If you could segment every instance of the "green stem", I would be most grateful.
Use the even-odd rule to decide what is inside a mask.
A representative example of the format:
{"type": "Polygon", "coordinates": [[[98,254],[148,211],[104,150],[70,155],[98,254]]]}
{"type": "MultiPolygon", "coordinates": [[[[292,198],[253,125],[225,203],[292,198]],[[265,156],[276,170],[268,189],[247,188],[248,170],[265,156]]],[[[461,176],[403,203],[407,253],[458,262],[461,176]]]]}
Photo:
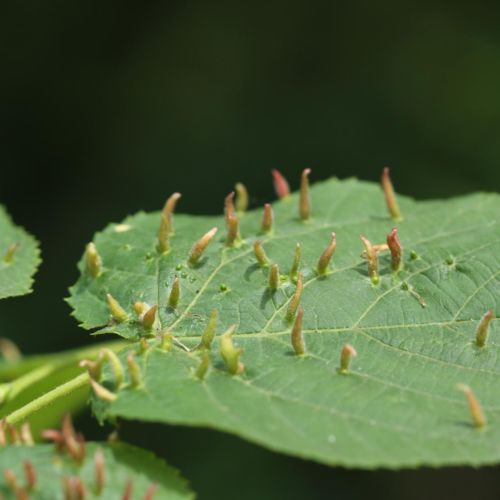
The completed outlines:
{"type": "Polygon", "coordinates": [[[66,396],[89,383],[89,378],[88,373],[85,372],[41,396],[8,415],[6,418],[7,422],[12,424],[16,424],[24,420],[32,414],[48,406],[60,398],[66,396]]]}

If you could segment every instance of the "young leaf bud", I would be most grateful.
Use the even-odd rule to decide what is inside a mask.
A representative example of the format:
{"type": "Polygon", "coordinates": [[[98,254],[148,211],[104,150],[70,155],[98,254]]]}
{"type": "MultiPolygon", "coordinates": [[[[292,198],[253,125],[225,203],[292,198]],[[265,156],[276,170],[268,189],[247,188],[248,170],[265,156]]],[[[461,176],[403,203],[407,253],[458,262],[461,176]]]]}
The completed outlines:
{"type": "Polygon", "coordinates": [[[253,247],[254,249],[254,253],[258,263],[261,267],[265,267],[269,264],[269,260],[264,250],[262,245],[262,241],[258,240],[257,239],[254,243],[253,247]]]}
{"type": "Polygon", "coordinates": [[[128,319],[128,315],[119,303],[109,292],[106,296],[107,301],[109,310],[113,319],[119,323],[126,321],[128,319]]]}
{"type": "Polygon", "coordinates": [[[378,284],[380,280],[378,269],[378,257],[377,253],[374,249],[370,241],[362,235],[359,236],[364,245],[368,263],[368,273],[371,280],[374,285],[378,284]]]}
{"type": "Polygon", "coordinates": [[[483,316],[480,321],[477,327],[476,332],[476,345],[480,347],[484,346],[486,342],[488,335],[489,325],[491,321],[494,317],[494,313],[493,310],[488,310],[483,316]]]}
{"type": "Polygon", "coordinates": [[[288,196],[290,192],[289,184],[285,178],[276,168],[271,171],[273,177],[273,181],[275,192],[279,199],[282,199],[288,196]]]}
{"type": "Polygon", "coordinates": [[[357,356],[356,350],[349,344],[345,344],[341,350],[340,361],[340,367],[339,371],[344,374],[348,373],[350,364],[352,358],[357,356]]]}
{"type": "Polygon", "coordinates": [[[401,213],[397,201],[394,189],[390,177],[390,171],[388,167],[384,167],[381,178],[381,182],[387,206],[390,216],[395,220],[402,220],[401,213]]]}
{"type": "Polygon", "coordinates": [[[295,291],[289,302],[287,310],[286,317],[289,321],[293,319],[297,311],[300,302],[303,289],[302,273],[299,273],[296,285],[295,291]]]}
{"type": "Polygon", "coordinates": [[[261,226],[261,230],[263,233],[267,233],[271,231],[273,227],[273,221],[274,217],[273,214],[272,205],[268,203],[264,204],[264,209],[261,226]]]}
{"type": "Polygon", "coordinates": [[[237,212],[243,212],[247,211],[249,203],[249,197],[248,192],[246,188],[242,183],[238,182],[235,186],[236,198],[235,205],[237,212]]]}
{"type": "Polygon", "coordinates": [[[476,428],[483,428],[486,424],[486,419],[480,404],[472,390],[468,385],[464,384],[457,384],[457,389],[461,390],[465,394],[471,415],[473,424],[476,428]]]}
{"type": "Polygon", "coordinates": [[[243,372],[244,366],[239,359],[243,349],[234,347],[232,337],[236,327],[237,326],[233,325],[220,337],[220,352],[228,370],[232,374],[239,374],[243,372]]]}
{"type": "Polygon", "coordinates": [[[291,332],[291,343],[296,355],[301,355],[305,354],[305,345],[302,330],[302,325],[304,310],[302,307],[298,309],[293,326],[291,332]]]}
{"type": "Polygon", "coordinates": [[[307,168],[303,170],[301,177],[299,197],[299,214],[300,218],[304,221],[309,219],[311,214],[311,205],[309,189],[309,182],[308,177],[312,169],[307,168]]]}
{"type": "Polygon", "coordinates": [[[391,253],[391,268],[393,272],[398,272],[402,267],[402,254],[403,250],[400,241],[397,230],[397,228],[393,228],[391,232],[387,236],[387,245],[391,253]]]}
{"type": "Polygon", "coordinates": [[[102,271],[102,260],[100,256],[97,251],[95,244],[92,242],[87,244],[85,252],[85,260],[87,269],[91,276],[94,278],[98,277],[102,271]]]}
{"type": "Polygon", "coordinates": [[[331,232],[331,238],[330,242],[319,258],[317,266],[317,270],[320,275],[324,275],[327,272],[329,263],[335,251],[336,247],[336,232],[331,232]]]}
{"type": "Polygon", "coordinates": [[[198,262],[206,248],[210,242],[217,232],[217,228],[214,227],[204,235],[194,244],[189,253],[188,260],[189,265],[193,266],[198,262]]]}

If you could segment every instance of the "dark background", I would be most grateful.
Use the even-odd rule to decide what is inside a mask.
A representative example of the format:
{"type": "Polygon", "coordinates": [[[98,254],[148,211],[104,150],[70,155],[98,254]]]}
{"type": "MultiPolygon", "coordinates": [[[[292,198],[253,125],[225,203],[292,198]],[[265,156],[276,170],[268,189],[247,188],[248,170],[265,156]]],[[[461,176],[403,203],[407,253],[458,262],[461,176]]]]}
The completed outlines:
{"type": "MultiPolygon", "coordinates": [[[[13,337],[25,352],[50,352],[89,343],[88,335],[77,327],[62,299],[77,276],[75,264],[95,231],[140,209],[157,210],[174,189],[184,194],[178,209],[192,213],[220,213],[223,198],[237,180],[246,184],[256,205],[273,198],[269,169],[279,167],[296,186],[299,173],[306,166],[313,168],[313,179],[354,176],[376,181],[384,164],[390,164],[398,191],[418,198],[445,197],[476,190],[500,190],[500,2],[393,1],[313,2],[166,2],[27,0],[0,4],[0,199],[18,221],[42,241],[44,263],[38,274],[35,295],[0,303],[0,334],[13,337]]],[[[123,435],[151,447],[185,472],[202,498],[389,498],[500,498],[499,468],[430,470],[395,472],[364,472],[330,468],[277,455],[217,432],[126,424],[123,435]]],[[[88,418],[80,422],[92,433],[100,434],[88,418]]]]}

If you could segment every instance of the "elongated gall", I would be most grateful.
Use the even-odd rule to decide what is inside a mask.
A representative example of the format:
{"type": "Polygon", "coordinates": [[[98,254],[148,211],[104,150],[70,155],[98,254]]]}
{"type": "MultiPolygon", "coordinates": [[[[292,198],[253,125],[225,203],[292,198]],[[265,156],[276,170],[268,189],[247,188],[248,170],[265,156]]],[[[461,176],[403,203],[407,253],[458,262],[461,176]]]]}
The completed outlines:
{"type": "Polygon", "coordinates": [[[166,332],[161,332],[159,335],[159,345],[160,349],[164,351],[168,351],[171,349],[173,341],[173,336],[171,332],[165,331],[166,332]]]}
{"type": "Polygon", "coordinates": [[[236,196],[235,207],[237,211],[242,213],[248,210],[249,202],[249,197],[248,192],[244,184],[237,182],[235,187],[236,196]]]}
{"type": "Polygon", "coordinates": [[[474,393],[468,385],[464,384],[457,384],[457,388],[465,394],[474,426],[477,428],[482,428],[486,426],[487,421],[481,406],[474,393]]]}
{"type": "Polygon", "coordinates": [[[272,291],[278,290],[280,277],[279,271],[279,267],[278,264],[273,264],[270,268],[269,272],[268,283],[268,288],[272,291]]]}
{"type": "Polygon", "coordinates": [[[153,500],[155,493],[158,487],[158,485],[155,481],[155,483],[152,483],[147,489],[144,495],[143,500],[153,500]]]}
{"type": "Polygon", "coordinates": [[[155,323],[157,311],[158,309],[158,305],[153,305],[152,307],[147,310],[143,316],[142,321],[144,328],[148,329],[148,330],[152,329],[155,323]]]}
{"type": "Polygon", "coordinates": [[[289,184],[284,176],[280,172],[280,171],[276,169],[272,169],[271,171],[273,179],[274,188],[277,195],[280,200],[288,196],[290,192],[289,184]]]}
{"type": "Polygon", "coordinates": [[[104,401],[108,402],[112,402],[116,400],[117,399],[117,395],[113,393],[97,382],[91,378],[90,379],[90,383],[95,394],[98,398],[103,400],[104,401]]]}
{"type": "Polygon", "coordinates": [[[291,298],[287,308],[286,317],[289,321],[293,319],[296,313],[299,306],[303,290],[303,286],[302,273],[299,273],[294,294],[291,298]]]}
{"type": "Polygon", "coordinates": [[[93,457],[94,463],[94,472],[95,488],[95,492],[99,495],[101,494],[105,486],[105,481],[106,477],[105,472],[105,464],[104,455],[102,449],[98,448],[95,452],[93,457]]]}
{"type": "Polygon", "coordinates": [[[168,303],[169,306],[175,309],[179,303],[181,291],[180,290],[180,281],[178,277],[175,277],[174,281],[173,281],[169,296],[168,303]]]}
{"type": "Polygon", "coordinates": [[[195,265],[199,260],[210,242],[217,232],[218,228],[214,227],[206,233],[194,244],[189,253],[188,260],[189,265],[195,265]]]}
{"type": "Polygon", "coordinates": [[[292,346],[296,355],[301,355],[305,354],[305,345],[302,330],[302,325],[304,310],[301,306],[297,312],[294,323],[292,327],[291,334],[291,340],[292,346]]]}
{"type": "Polygon", "coordinates": [[[227,227],[229,223],[229,217],[232,216],[236,216],[234,204],[234,198],[235,194],[236,193],[232,192],[226,196],[224,203],[224,214],[226,226],[227,227]]]}
{"type": "Polygon", "coordinates": [[[402,267],[402,256],[403,250],[398,234],[396,226],[387,236],[387,245],[391,253],[391,268],[393,272],[398,272],[402,267]]]}
{"type": "Polygon", "coordinates": [[[254,243],[253,247],[255,256],[258,263],[261,267],[265,267],[265,266],[269,265],[269,260],[264,250],[262,245],[262,241],[258,240],[257,239],[254,243]]]}
{"type": "Polygon", "coordinates": [[[6,252],[4,256],[4,262],[8,263],[12,262],[14,256],[20,245],[19,243],[13,243],[8,246],[8,247],[6,252]]]}
{"type": "Polygon", "coordinates": [[[370,241],[362,235],[360,235],[360,238],[363,243],[365,250],[367,258],[368,266],[368,273],[371,280],[373,284],[378,284],[380,280],[378,268],[378,255],[370,241]]]}
{"type": "Polygon", "coordinates": [[[19,348],[13,341],[9,339],[4,337],[0,337],[0,356],[6,361],[11,362],[15,362],[20,360],[22,356],[21,352],[19,348]]]}
{"type": "Polygon", "coordinates": [[[210,358],[208,350],[205,350],[201,355],[200,361],[199,364],[194,373],[197,379],[203,380],[205,377],[208,371],[210,364],[210,358]]]}
{"type": "Polygon", "coordinates": [[[299,197],[299,214],[300,218],[304,221],[309,219],[311,214],[311,204],[309,188],[309,181],[308,177],[311,172],[311,168],[307,168],[303,170],[301,177],[299,197]]]}
{"type": "Polygon", "coordinates": [[[108,348],[104,348],[100,350],[100,355],[101,359],[108,361],[111,367],[113,373],[115,385],[118,388],[122,386],[124,381],[124,371],[122,363],[118,357],[115,352],[108,348]]]}
{"type": "Polygon", "coordinates": [[[396,197],[392,182],[390,176],[390,172],[389,167],[384,167],[383,172],[381,178],[381,182],[386,202],[387,207],[390,215],[394,220],[402,220],[402,216],[396,197]]]}
{"type": "Polygon", "coordinates": [[[317,270],[320,275],[324,275],[327,272],[330,261],[336,249],[337,242],[336,239],[336,232],[331,232],[331,238],[329,243],[321,255],[318,261],[317,270]]]}
{"type": "Polygon", "coordinates": [[[231,247],[238,243],[240,239],[239,228],[239,221],[236,215],[227,215],[227,227],[226,246],[231,247]]]}
{"type": "Polygon", "coordinates": [[[339,371],[344,374],[348,372],[351,361],[352,358],[357,356],[356,350],[349,344],[345,344],[341,350],[340,361],[340,367],[339,371]]]}
{"type": "Polygon", "coordinates": [[[112,317],[115,321],[119,323],[127,321],[128,317],[127,313],[120,304],[109,292],[106,296],[108,307],[112,317]]]}
{"type": "Polygon", "coordinates": [[[208,350],[210,349],[215,336],[218,316],[218,312],[216,309],[212,309],[206,328],[202,334],[200,343],[198,347],[203,348],[208,350]]]}
{"type": "Polygon", "coordinates": [[[242,352],[242,348],[236,348],[233,343],[232,336],[235,330],[236,326],[232,325],[220,338],[220,353],[225,363],[228,370],[231,374],[239,374],[243,372],[244,366],[239,359],[242,352]]]}
{"type": "Polygon", "coordinates": [[[131,500],[132,498],[133,487],[133,483],[132,479],[128,479],[126,483],[125,488],[122,495],[122,499],[120,500],[131,500]]]}
{"type": "Polygon", "coordinates": [[[130,385],[134,388],[141,387],[143,382],[142,380],[142,376],[140,368],[135,358],[134,352],[130,352],[127,356],[127,364],[130,380],[130,385]]]}
{"type": "Polygon", "coordinates": [[[76,461],[80,463],[84,460],[85,456],[85,445],[83,441],[79,439],[74,429],[70,413],[66,413],[63,418],[62,423],[61,431],[63,439],[63,444],[67,451],[70,456],[76,461]]]}
{"type": "Polygon", "coordinates": [[[102,260],[100,256],[94,243],[91,242],[87,244],[85,252],[85,259],[86,267],[90,275],[94,278],[98,277],[102,271],[102,260]]]}
{"type": "Polygon", "coordinates": [[[266,203],[265,205],[264,203],[264,208],[261,226],[261,230],[263,233],[267,233],[271,231],[273,227],[273,221],[274,217],[273,213],[272,206],[270,203],[266,203]]]}
{"type": "Polygon", "coordinates": [[[17,479],[15,474],[12,469],[5,469],[4,472],[4,477],[6,485],[14,492],[18,489],[17,484],[17,479]]]}
{"type": "Polygon", "coordinates": [[[10,442],[12,444],[21,444],[21,439],[15,425],[7,423],[6,425],[6,429],[9,436],[10,442]]]}
{"type": "Polygon", "coordinates": [[[480,347],[484,346],[486,343],[488,335],[490,321],[494,318],[494,314],[493,310],[488,310],[483,316],[480,321],[476,329],[476,345],[480,347]]]}
{"type": "Polygon", "coordinates": [[[85,359],[80,361],[78,365],[82,368],[86,368],[88,372],[90,377],[96,380],[100,380],[102,371],[102,359],[98,358],[100,359],[94,360],[96,361],[85,359]]]}
{"type": "Polygon", "coordinates": [[[296,244],[293,262],[289,273],[291,282],[292,281],[296,281],[298,277],[298,270],[300,265],[301,255],[301,246],[299,242],[296,243],[296,244]]]}
{"type": "Polygon", "coordinates": [[[31,446],[34,445],[34,440],[32,435],[30,423],[29,422],[25,422],[21,425],[20,432],[20,436],[21,442],[25,445],[31,446]]]}
{"type": "Polygon", "coordinates": [[[33,490],[35,486],[37,481],[37,477],[35,469],[32,462],[28,460],[23,462],[23,467],[26,480],[26,489],[29,491],[33,490]]]}
{"type": "Polygon", "coordinates": [[[177,201],[181,198],[181,194],[176,192],[171,195],[167,200],[161,213],[160,220],[160,225],[158,235],[158,248],[161,253],[166,253],[170,248],[170,235],[174,232],[173,221],[173,214],[177,201]]]}

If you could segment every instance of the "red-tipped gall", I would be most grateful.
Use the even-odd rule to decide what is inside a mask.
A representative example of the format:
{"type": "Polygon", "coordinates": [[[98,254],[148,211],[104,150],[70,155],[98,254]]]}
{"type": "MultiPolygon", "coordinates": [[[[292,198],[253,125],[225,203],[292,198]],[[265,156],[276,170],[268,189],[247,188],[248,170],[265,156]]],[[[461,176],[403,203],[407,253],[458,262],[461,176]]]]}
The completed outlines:
{"type": "Polygon", "coordinates": [[[271,172],[273,177],[273,181],[275,192],[279,199],[282,199],[288,196],[290,192],[289,184],[284,176],[280,172],[280,171],[276,169],[272,169],[271,172]]]}

